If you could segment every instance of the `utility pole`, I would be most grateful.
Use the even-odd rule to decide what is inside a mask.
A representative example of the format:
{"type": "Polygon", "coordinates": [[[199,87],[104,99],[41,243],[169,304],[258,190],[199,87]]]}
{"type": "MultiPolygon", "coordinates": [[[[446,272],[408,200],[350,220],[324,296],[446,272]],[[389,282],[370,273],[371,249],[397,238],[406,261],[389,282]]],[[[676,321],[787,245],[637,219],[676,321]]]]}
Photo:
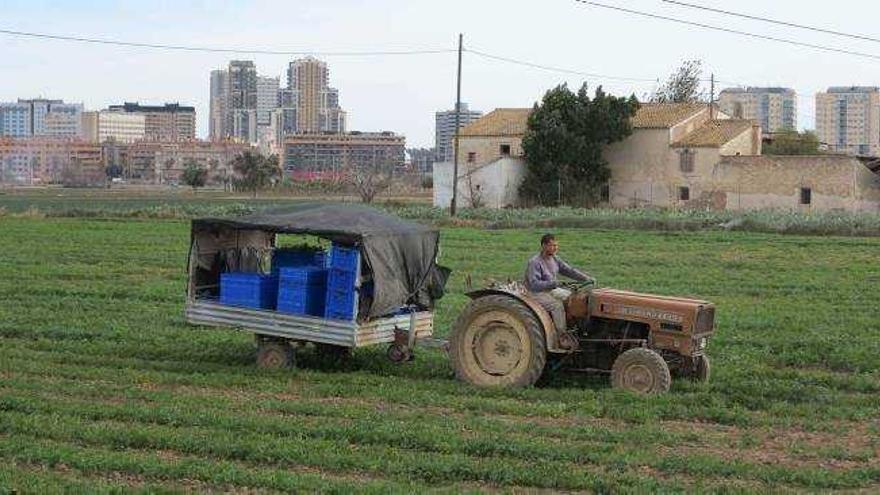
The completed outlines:
{"type": "Polygon", "coordinates": [[[460,117],[461,95],[461,77],[462,57],[463,35],[459,33],[457,76],[457,88],[455,110],[455,129],[453,141],[453,149],[454,153],[453,162],[453,170],[452,199],[450,207],[450,216],[456,216],[456,205],[458,197],[458,173],[459,151],[459,137],[460,117]]]}
{"type": "Polygon", "coordinates": [[[709,110],[709,114],[710,120],[714,120],[714,72],[710,76],[710,93],[709,110]]]}

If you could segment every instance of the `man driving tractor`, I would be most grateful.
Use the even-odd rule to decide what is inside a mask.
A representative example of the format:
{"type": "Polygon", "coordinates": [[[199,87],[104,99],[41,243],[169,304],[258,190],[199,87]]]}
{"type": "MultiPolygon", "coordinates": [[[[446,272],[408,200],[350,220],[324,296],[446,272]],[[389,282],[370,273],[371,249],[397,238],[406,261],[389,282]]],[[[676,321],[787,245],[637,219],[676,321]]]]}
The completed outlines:
{"type": "Polygon", "coordinates": [[[595,283],[595,279],[589,275],[572,267],[556,255],[559,248],[558,242],[553,234],[544,234],[541,239],[541,252],[532,257],[528,262],[525,275],[525,286],[537,302],[549,312],[558,331],[562,332],[566,330],[566,317],[563,302],[572,293],[563,288],[557,278],[559,274],[577,281],[589,281],[595,283]]]}

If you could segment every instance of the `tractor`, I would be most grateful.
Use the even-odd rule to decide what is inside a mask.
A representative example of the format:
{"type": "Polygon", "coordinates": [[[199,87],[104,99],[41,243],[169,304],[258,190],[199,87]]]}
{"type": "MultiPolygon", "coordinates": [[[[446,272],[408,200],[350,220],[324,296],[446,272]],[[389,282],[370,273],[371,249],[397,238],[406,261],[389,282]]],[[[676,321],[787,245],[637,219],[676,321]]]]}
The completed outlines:
{"type": "Polygon", "coordinates": [[[710,363],[705,353],[708,341],[714,330],[714,304],[703,300],[643,294],[606,288],[596,288],[591,284],[568,284],[571,294],[564,302],[568,330],[558,332],[550,315],[519,282],[508,282],[469,292],[470,302],[459,316],[450,335],[449,356],[458,379],[477,386],[493,387],[529,387],[550,370],[563,369],[610,374],[612,386],[643,394],[658,394],[668,391],[673,375],[707,383],[710,373],[710,363]]]}

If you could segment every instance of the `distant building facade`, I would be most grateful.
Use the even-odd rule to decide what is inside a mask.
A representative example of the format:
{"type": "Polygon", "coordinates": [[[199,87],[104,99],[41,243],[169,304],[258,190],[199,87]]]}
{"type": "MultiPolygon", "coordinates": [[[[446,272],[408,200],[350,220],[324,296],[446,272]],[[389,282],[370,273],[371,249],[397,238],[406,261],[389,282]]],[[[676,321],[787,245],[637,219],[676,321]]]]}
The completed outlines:
{"type": "Polygon", "coordinates": [[[129,113],[106,110],[101,111],[85,112],[82,118],[83,135],[86,141],[94,143],[102,143],[106,141],[113,141],[121,143],[131,143],[145,140],[146,132],[146,115],[139,113],[129,113]]]}
{"type": "Polygon", "coordinates": [[[145,140],[172,142],[195,139],[196,123],[196,112],[193,106],[182,106],[177,103],[168,103],[160,106],[146,105],[127,102],[122,105],[111,105],[108,109],[112,112],[119,112],[129,114],[140,114],[144,116],[145,124],[145,140]]]}
{"type": "Polygon", "coordinates": [[[733,118],[755,120],[761,125],[763,132],[768,133],[773,133],[785,130],[797,130],[797,95],[793,89],[776,87],[750,87],[745,89],[739,88],[724,89],[720,92],[718,106],[720,110],[733,118]]]}
{"type": "Polygon", "coordinates": [[[62,139],[50,137],[40,137],[18,138],[0,137],[0,183],[13,184],[40,184],[63,183],[66,178],[79,174],[86,170],[101,178],[103,174],[101,146],[75,139],[62,139]]]}
{"type": "Polygon", "coordinates": [[[324,133],[298,134],[285,137],[283,165],[286,173],[298,177],[318,177],[324,175],[333,175],[337,176],[357,167],[384,166],[399,167],[403,165],[405,160],[405,137],[389,132],[366,133],[362,131],[342,134],[324,133]]]}
{"type": "MultiPolygon", "coordinates": [[[[454,151],[453,139],[455,134],[456,111],[454,109],[444,111],[436,112],[435,117],[435,144],[436,154],[435,161],[440,162],[453,161],[454,151]]],[[[469,110],[467,103],[462,102],[459,108],[459,128],[462,128],[482,117],[483,113],[481,111],[469,110]]]]}
{"type": "Polygon", "coordinates": [[[413,171],[418,172],[423,174],[432,172],[436,154],[436,150],[433,148],[408,148],[406,151],[413,171]]]}
{"type": "Polygon", "coordinates": [[[0,136],[15,137],[47,136],[58,137],[77,138],[81,136],[81,127],[79,123],[83,112],[83,105],[66,103],[61,100],[37,99],[20,99],[14,103],[0,103],[0,136]]]}
{"type": "Polygon", "coordinates": [[[316,133],[323,132],[344,133],[346,129],[346,112],[339,106],[339,93],[337,89],[329,86],[329,70],[326,63],[312,57],[306,57],[292,61],[289,65],[287,73],[288,91],[291,98],[295,98],[296,114],[296,133],[316,133]]]}
{"type": "Polygon", "coordinates": [[[880,87],[855,87],[830,87],[827,92],[816,94],[816,131],[820,142],[826,145],[829,151],[864,156],[880,156],[880,87]]]}
{"type": "Polygon", "coordinates": [[[279,77],[266,77],[258,76],[257,81],[257,102],[256,111],[257,125],[261,128],[270,126],[271,114],[279,105],[279,77]]]}
{"type": "Polygon", "coordinates": [[[209,120],[209,139],[213,141],[221,140],[229,136],[227,113],[228,115],[228,101],[229,89],[228,76],[229,72],[225,69],[211,70],[210,81],[209,120]]]}

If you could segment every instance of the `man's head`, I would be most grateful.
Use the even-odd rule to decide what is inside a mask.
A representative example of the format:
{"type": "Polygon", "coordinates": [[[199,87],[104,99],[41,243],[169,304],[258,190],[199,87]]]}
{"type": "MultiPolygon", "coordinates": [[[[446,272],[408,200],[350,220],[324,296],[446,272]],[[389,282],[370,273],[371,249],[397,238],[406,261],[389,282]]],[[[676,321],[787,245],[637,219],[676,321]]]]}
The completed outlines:
{"type": "Polygon", "coordinates": [[[549,233],[542,236],[541,241],[542,254],[545,256],[551,256],[555,255],[558,250],[559,246],[557,241],[554,235],[549,233]]]}

